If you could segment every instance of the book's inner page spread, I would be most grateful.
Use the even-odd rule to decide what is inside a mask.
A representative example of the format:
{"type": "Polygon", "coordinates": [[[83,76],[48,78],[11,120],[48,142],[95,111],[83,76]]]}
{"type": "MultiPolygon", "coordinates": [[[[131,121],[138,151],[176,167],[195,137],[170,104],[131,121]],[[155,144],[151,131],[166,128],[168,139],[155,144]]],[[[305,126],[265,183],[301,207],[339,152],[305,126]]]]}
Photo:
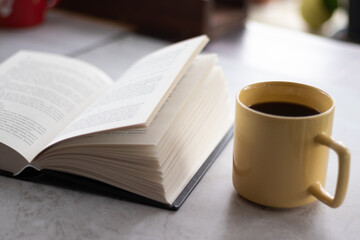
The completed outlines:
{"type": "MultiPolygon", "coordinates": [[[[96,98],[114,83],[105,73],[89,64],[82,62],[78,60],[51,54],[27,51],[20,51],[1,64],[0,69],[0,142],[15,150],[25,158],[29,162],[48,144],[82,111],[96,98]]],[[[0,161],[4,163],[8,159],[1,158],[0,161]]]]}
{"type": "Polygon", "coordinates": [[[144,127],[148,125],[155,116],[164,102],[172,91],[182,76],[196,56],[208,42],[207,36],[200,36],[168,46],[150,54],[141,59],[136,63],[119,79],[116,82],[112,89],[110,89],[89,108],[84,112],[61,133],[52,143],[58,142],[65,139],[87,134],[104,131],[108,131],[132,126],[135,127],[144,127]]]}
{"type": "Polygon", "coordinates": [[[71,139],[52,146],[40,155],[32,164],[41,169],[49,169],[67,172],[95,179],[132,192],[170,205],[176,198],[232,125],[231,106],[224,76],[218,67],[211,69],[214,63],[214,55],[198,57],[191,67],[178,84],[149,127],[138,132],[134,130],[123,130],[112,133],[103,133],[71,139]],[[160,133],[152,132],[151,127],[158,129],[160,133]],[[162,124],[165,130],[161,129],[162,124]]]}
{"type": "Polygon", "coordinates": [[[147,127],[131,129],[116,130],[109,132],[104,132],[81,136],[73,138],[55,145],[50,150],[77,146],[106,145],[122,144],[127,145],[157,145],[164,134],[178,117],[190,117],[188,116],[178,116],[176,115],[184,106],[188,99],[193,93],[194,91],[198,91],[198,86],[207,76],[217,61],[217,56],[213,54],[198,55],[188,70],[176,86],[173,92],[169,96],[155,117],[154,121],[147,127]]]}

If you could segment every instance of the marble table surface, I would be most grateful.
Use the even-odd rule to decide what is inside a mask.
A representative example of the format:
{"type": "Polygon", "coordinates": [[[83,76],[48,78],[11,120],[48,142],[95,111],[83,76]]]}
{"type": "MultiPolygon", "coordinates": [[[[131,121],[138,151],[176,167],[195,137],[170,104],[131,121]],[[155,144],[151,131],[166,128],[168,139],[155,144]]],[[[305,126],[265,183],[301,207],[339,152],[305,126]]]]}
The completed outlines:
{"type": "MultiPolygon", "coordinates": [[[[224,69],[234,102],[236,92],[249,83],[272,80],[285,80],[301,82],[319,87],[331,94],[336,102],[336,109],[333,136],[350,148],[352,155],[350,179],[347,196],[342,206],[336,209],[330,208],[319,202],[295,209],[272,209],[253,204],[238,196],[233,188],[231,180],[233,141],[229,143],[181,208],[175,212],[147,206],[99,195],[30,182],[20,181],[0,176],[0,239],[184,239],[358,239],[360,235],[360,165],[359,161],[360,149],[360,46],[249,22],[244,30],[211,42],[205,51],[219,53],[220,64],[224,69]]],[[[105,70],[111,77],[116,78],[139,57],[169,43],[165,41],[130,32],[118,24],[53,10],[49,12],[44,25],[24,30],[0,30],[0,63],[19,49],[30,49],[64,54],[87,61],[105,70]]],[[[331,152],[326,187],[330,192],[334,192],[337,176],[337,159],[335,154],[331,152]]]]}

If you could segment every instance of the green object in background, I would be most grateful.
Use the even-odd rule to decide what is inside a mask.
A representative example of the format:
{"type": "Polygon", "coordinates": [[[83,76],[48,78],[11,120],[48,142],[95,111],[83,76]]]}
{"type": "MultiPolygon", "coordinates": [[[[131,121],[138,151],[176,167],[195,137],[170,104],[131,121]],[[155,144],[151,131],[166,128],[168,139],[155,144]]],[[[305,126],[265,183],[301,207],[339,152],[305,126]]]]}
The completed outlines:
{"type": "Polygon", "coordinates": [[[333,12],[337,9],[338,5],[338,4],[337,0],[302,0],[301,9],[301,13],[303,17],[308,24],[312,29],[318,29],[332,16],[333,12]]]}

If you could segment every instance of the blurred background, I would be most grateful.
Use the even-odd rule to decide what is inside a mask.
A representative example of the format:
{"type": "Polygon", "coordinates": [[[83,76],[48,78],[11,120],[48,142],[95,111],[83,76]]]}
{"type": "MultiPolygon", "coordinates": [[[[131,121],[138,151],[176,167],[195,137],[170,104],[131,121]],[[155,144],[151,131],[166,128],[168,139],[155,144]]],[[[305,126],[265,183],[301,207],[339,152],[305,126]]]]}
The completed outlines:
{"type": "Polygon", "coordinates": [[[137,30],[154,35],[178,40],[203,33],[208,34],[213,39],[243,27],[246,20],[254,21],[277,26],[333,38],[348,40],[349,12],[352,22],[353,36],[349,39],[357,42],[359,33],[360,11],[358,0],[184,0],[180,1],[168,0],[157,0],[149,1],[143,0],[133,1],[105,0],[101,1],[93,0],[61,0],[60,7],[68,10],[80,12],[121,21],[133,25],[137,30]]]}
{"type": "MultiPolygon", "coordinates": [[[[339,1],[337,7],[327,21],[317,28],[311,28],[302,15],[301,10],[301,4],[307,1],[295,0],[268,0],[266,1],[256,0],[249,9],[249,19],[260,22],[300,31],[307,32],[327,37],[333,37],[341,31],[347,28],[348,24],[348,1],[339,1]]],[[[317,9],[314,4],[313,9],[314,17],[321,14],[322,9],[317,9]]],[[[315,2],[317,0],[310,0],[315,2]]],[[[307,10],[311,12],[311,9],[307,10]]]]}
{"type": "Polygon", "coordinates": [[[28,27],[42,22],[42,15],[46,10],[46,5],[60,9],[101,18],[110,19],[122,24],[133,30],[163,38],[179,40],[201,34],[207,34],[214,39],[243,28],[246,21],[254,21],[327,37],[358,42],[360,34],[360,0],[181,0],[137,0],[133,1],[121,0],[0,0],[0,26],[7,28],[16,27],[28,27]]]}

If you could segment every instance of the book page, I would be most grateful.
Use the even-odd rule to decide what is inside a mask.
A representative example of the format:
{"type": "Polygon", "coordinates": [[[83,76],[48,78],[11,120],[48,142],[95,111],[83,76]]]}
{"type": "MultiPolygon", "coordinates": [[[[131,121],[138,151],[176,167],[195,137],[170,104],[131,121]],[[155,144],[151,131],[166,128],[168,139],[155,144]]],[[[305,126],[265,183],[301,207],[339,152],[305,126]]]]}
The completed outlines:
{"type": "MultiPolygon", "coordinates": [[[[85,145],[85,146],[94,145],[112,145],[116,144],[133,145],[156,145],[164,134],[178,117],[177,115],[185,105],[186,102],[195,100],[190,96],[200,97],[203,90],[205,80],[211,72],[217,60],[217,56],[214,54],[206,54],[204,55],[200,55],[194,60],[189,69],[182,78],[161,108],[160,110],[149,127],[115,131],[93,134],[79,137],[66,141],[65,141],[58,145],[61,148],[68,146],[85,145]]],[[[182,117],[190,117],[188,116],[179,116],[182,117]]]]}
{"type": "Polygon", "coordinates": [[[103,72],[84,62],[66,57],[50,54],[26,51],[20,51],[3,63],[0,67],[0,142],[10,147],[19,153],[26,159],[30,161],[78,115],[82,111],[89,105],[104,91],[113,84],[112,80],[103,72]]]}
{"type": "Polygon", "coordinates": [[[132,126],[143,127],[149,124],[193,60],[209,40],[206,36],[200,36],[165,47],[141,59],[136,63],[115,83],[114,87],[107,92],[86,111],[82,114],[63,131],[52,143],[76,136],[132,126]]]}

